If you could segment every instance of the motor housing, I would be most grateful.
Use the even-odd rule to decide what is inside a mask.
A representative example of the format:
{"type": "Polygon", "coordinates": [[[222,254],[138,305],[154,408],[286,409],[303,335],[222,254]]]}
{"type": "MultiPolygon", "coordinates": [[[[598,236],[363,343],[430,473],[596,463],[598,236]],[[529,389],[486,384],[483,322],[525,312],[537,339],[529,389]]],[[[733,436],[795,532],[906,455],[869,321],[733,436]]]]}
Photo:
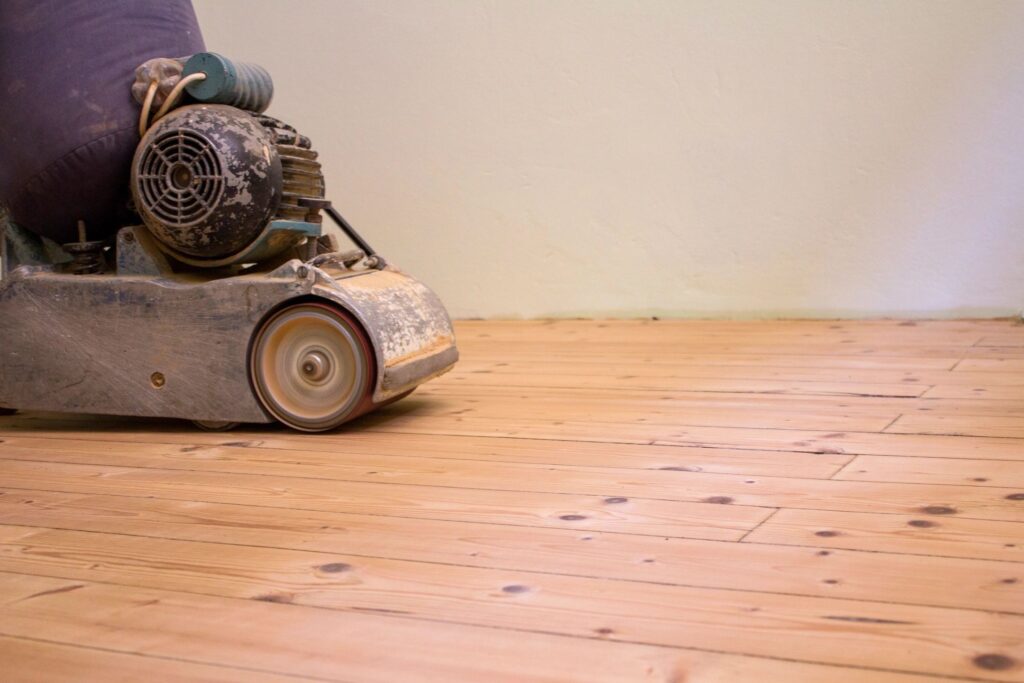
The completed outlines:
{"type": "Polygon", "coordinates": [[[231,106],[201,104],[181,107],[170,112],[149,129],[138,145],[132,164],[131,187],[136,208],[148,229],[174,255],[183,255],[187,260],[208,259],[214,262],[242,251],[260,235],[281,204],[284,187],[282,165],[272,133],[252,114],[231,106]]]}

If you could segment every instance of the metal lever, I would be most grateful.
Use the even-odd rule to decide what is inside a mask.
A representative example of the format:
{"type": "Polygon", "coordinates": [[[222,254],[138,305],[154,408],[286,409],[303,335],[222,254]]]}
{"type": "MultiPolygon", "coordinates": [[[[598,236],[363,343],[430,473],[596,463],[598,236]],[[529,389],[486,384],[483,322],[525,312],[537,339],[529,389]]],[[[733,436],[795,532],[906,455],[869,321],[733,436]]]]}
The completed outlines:
{"type": "Polygon", "coordinates": [[[377,255],[375,251],[359,234],[335,208],[328,203],[322,208],[353,243],[363,251],[367,257],[374,257],[377,255]]]}

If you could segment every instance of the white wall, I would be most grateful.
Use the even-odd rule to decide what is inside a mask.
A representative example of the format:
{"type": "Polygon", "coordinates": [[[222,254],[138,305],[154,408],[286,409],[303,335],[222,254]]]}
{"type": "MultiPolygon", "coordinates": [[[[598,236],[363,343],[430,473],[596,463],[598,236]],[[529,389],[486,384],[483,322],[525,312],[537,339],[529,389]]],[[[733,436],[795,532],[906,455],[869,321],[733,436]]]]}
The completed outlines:
{"type": "Polygon", "coordinates": [[[437,289],[455,316],[659,315],[664,316],[986,316],[1019,313],[1024,293],[1024,2],[880,0],[683,1],[473,0],[194,0],[209,49],[266,66],[274,76],[277,94],[270,111],[311,136],[324,161],[330,198],[381,252],[437,289]]]}

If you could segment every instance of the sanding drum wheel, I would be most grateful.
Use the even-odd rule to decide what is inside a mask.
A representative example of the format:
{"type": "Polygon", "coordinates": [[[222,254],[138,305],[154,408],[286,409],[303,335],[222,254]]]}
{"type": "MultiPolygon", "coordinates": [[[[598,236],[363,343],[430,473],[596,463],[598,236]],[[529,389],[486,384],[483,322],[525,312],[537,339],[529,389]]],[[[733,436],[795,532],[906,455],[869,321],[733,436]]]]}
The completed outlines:
{"type": "Polygon", "coordinates": [[[239,426],[240,423],[232,421],[213,421],[193,420],[193,424],[197,427],[205,431],[216,432],[223,432],[230,431],[239,426]]]}
{"type": "Polygon", "coordinates": [[[256,333],[250,353],[250,372],[254,388],[263,406],[274,418],[294,429],[310,432],[328,431],[363,413],[371,403],[374,374],[374,361],[370,344],[361,326],[346,313],[330,305],[313,302],[290,305],[273,314],[256,333]]]}

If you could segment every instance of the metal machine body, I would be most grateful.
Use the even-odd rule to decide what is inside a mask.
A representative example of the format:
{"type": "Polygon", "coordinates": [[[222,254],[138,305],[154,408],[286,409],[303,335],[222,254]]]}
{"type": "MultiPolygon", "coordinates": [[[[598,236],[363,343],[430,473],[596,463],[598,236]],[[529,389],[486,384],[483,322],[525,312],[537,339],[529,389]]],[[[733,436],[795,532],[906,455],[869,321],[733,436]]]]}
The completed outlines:
{"type": "Polygon", "coordinates": [[[89,240],[85,221],[78,221],[78,241],[61,245],[0,219],[0,410],[41,410],[192,419],[205,428],[225,428],[237,423],[280,422],[302,431],[326,431],[411,392],[416,386],[450,369],[458,357],[451,322],[440,300],[424,285],[386,263],[325,199],[325,183],[316,151],[293,127],[264,114],[274,91],[269,75],[258,66],[235,63],[214,53],[199,53],[186,60],[158,58],[139,66],[132,91],[140,101],[139,139],[127,179],[140,225],[98,231],[113,238],[89,240]],[[333,237],[322,233],[322,210],[359,249],[342,253],[333,237]]]}
{"type": "Polygon", "coordinates": [[[292,257],[270,270],[217,278],[175,273],[142,225],[123,228],[118,235],[116,273],[78,275],[61,272],[37,237],[8,226],[4,239],[4,270],[0,286],[0,408],[182,418],[206,422],[273,422],[254,392],[248,351],[254,335],[270,312],[299,301],[322,301],[346,311],[361,324],[372,344],[374,373],[369,403],[361,412],[404,395],[419,384],[448,370],[458,358],[451,324],[444,307],[429,288],[392,267],[370,268],[365,257],[346,267],[341,258],[318,258],[317,265],[292,257]]]}

